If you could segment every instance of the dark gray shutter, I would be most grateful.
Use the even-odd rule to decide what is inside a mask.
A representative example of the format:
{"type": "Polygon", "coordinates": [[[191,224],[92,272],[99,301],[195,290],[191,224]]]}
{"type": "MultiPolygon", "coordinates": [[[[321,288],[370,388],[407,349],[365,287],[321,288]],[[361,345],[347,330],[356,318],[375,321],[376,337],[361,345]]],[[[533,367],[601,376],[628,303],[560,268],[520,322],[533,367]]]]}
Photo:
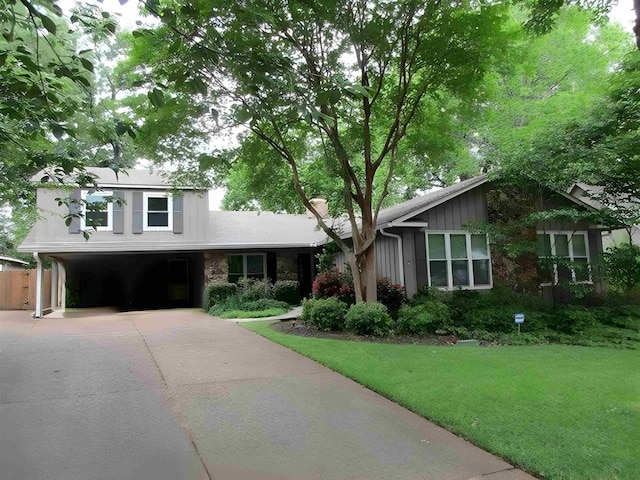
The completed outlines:
{"type": "Polygon", "coordinates": [[[69,229],[69,233],[74,234],[80,233],[81,227],[81,218],[77,215],[81,213],[82,210],[81,205],[81,192],[78,188],[71,193],[69,197],[69,215],[74,215],[70,218],[69,229]]]}
{"type": "Polygon", "coordinates": [[[133,210],[132,221],[132,233],[139,234],[143,232],[143,218],[144,212],[143,203],[144,199],[143,196],[143,192],[139,192],[135,191],[137,192],[133,192],[132,206],[133,210]]]}
{"type": "Polygon", "coordinates": [[[123,201],[124,197],[124,191],[114,191],[113,194],[114,201],[113,204],[113,234],[124,234],[124,205],[123,201]]]}
{"type": "Polygon", "coordinates": [[[183,217],[183,198],[185,198],[182,195],[178,196],[173,196],[173,233],[178,234],[182,234],[184,226],[183,225],[184,222],[183,217]]]}
{"type": "Polygon", "coordinates": [[[275,252],[267,252],[267,263],[266,268],[267,272],[267,278],[273,283],[277,281],[277,258],[275,252]]]}

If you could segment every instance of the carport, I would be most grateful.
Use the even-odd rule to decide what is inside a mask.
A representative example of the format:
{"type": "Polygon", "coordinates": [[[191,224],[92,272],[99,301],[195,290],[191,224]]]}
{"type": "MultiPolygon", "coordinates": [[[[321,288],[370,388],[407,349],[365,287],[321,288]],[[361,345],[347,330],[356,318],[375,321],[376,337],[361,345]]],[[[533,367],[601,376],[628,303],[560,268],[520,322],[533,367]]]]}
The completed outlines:
{"type": "Polygon", "coordinates": [[[52,302],[53,308],[115,307],[124,311],[131,310],[194,307],[200,307],[202,302],[203,286],[203,252],[188,252],[174,251],[170,252],[100,253],[75,253],[47,254],[53,261],[53,275],[58,281],[52,287],[58,294],[57,302],[52,302]]]}

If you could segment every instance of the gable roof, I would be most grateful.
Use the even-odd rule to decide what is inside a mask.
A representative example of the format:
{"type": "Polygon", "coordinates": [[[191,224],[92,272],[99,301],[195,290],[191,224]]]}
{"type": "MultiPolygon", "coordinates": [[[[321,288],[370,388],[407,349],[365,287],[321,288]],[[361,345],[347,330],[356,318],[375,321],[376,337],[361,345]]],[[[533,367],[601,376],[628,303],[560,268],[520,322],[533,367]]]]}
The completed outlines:
{"type": "Polygon", "coordinates": [[[409,216],[413,217],[438,205],[485,183],[487,179],[486,175],[481,175],[426,194],[382,210],[379,213],[378,217],[377,228],[384,228],[395,221],[402,220],[409,216]]]}
{"type": "MultiPolygon", "coordinates": [[[[148,170],[132,168],[120,171],[116,174],[111,168],[103,167],[86,167],[85,170],[96,177],[96,183],[103,188],[119,188],[123,187],[136,188],[167,189],[172,187],[172,186],[165,172],[152,172],[148,170]]],[[[38,183],[48,173],[44,170],[34,175],[31,180],[38,183]]],[[[182,189],[193,190],[193,187],[179,187],[182,189]]]]}

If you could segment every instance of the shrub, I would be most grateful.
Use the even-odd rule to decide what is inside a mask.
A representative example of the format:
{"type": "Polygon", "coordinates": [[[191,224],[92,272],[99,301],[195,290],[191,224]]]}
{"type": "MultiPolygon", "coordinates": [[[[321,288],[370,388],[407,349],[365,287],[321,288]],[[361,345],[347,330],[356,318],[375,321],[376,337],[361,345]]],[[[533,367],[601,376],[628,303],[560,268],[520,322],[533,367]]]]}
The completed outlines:
{"type": "Polygon", "coordinates": [[[237,293],[237,285],[232,283],[217,281],[212,281],[205,287],[205,299],[204,306],[207,311],[214,305],[221,303],[237,293]]]}
{"type": "Polygon", "coordinates": [[[286,302],[276,300],[274,299],[264,298],[258,300],[240,303],[239,307],[241,310],[252,311],[256,311],[272,309],[279,309],[283,308],[289,310],[289,304],[286,302]]]}
{"type": "Polygon", "coordinates": [[[238,295],[243,303],[244,302],[256,301],[256,300],[273,298],[273,288],[268,280],[243,279],[238,282],[238,295]]]}
{"type": "Polygon", "coordinates": [[[299,288],[299,284],[297,281],[287,280],[278,280],[273,286],[273,297],[277,300],[292,305],[296,305],[300,303],[301,299],[299,288]]]}
{"type": "Polygon", "coordinates": [[[606,276],[610,284],[626,293],[631,292],[636,286],[640,285],[640,246],[625,243],[619,246],[607,249],[603,254],[606,276]]]}
{"type": "Polygon", "coordinates": [[[443,302],[435,301],[425,302],[415,306],[404,305],[399,311],[397,324],[399,333],[412,335],[413,334],[424,334],[433,333],[446,327],[450,324],[450,319],[449,308],[443,302]]]}
{"type": "Polygon", "coordinates": [[[320,299],[316,300],[311,309],[310,316],[310,324],[321,330],[333,330],[331,331],[343,330],[345,326],[345,315],[347,314],[348,306],[343,302],[336,298],[331,298],[327,299],[320,299]]]}
{"type": "Polygon", "coordinates": [[[239,295],[234,295],[219,303],[213,305],[208,311],[210,315],[221,316],[226,312],[233,311],[241,311],[254,312],[275,309],[284,309],[289,310],[289,304],[272,299],[265,298],[257,300],[247,301],[242,300],[239,295]]]}
{"type": "Polygon", "coordinates": [[[311,317],[313,309],[318,300],[313,298],[309,299],[303,299],[302,304],[302,311],[298,319],[302,322],[308,324],[312,324],[312,317],[311,317]]]}
{"type": "Polygon", "coordinates": [[[383,277],[377,280],[377,301],[385,305],[392,316],[396,316],[401,307],[406,301],[406,297],[405,288],[400,285],[391,283],[390,279],[386,277],[383,277]]]}
{"type": "Polygon", "coordinates": [[[562,333],[572,334],[580,332],[596,323],[596,317],[590,310],[580,307],[571,306],[561,309],[559,309],[554,312],[550,326],[555,330],[562,333]]]}
{"type": "Polygon", "coordinates": [[[392,321],[385,306],[378,302],[371,303],[359,302],[350,307],[345,317],[346,323],[346,329],[355,333],[363,335],[384,335],[388,333],[392,325],[392,321]]]}
{"type": "Polygon", "coordinates": [[[334,297],[339,297],[341,293],[341,288],[343,287],[344,283],[343,279],[344,275],[336,269],[320,273],[315,279],[312,286],[312,290],[314,298],[319,299],[324,299],[334,297]]]}

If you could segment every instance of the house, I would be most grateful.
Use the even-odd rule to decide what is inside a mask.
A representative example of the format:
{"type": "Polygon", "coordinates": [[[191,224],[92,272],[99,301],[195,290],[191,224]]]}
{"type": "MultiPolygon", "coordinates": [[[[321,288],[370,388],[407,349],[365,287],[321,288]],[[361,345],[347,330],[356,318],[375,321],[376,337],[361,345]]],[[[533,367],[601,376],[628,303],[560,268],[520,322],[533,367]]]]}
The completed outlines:
{"type": "MultiPolygon", "coordinates": [[[[618,246],[623,243],[632,243],[636,245],[640,245],[640,226],[634,225],[627,230],[623,229],[616,229],[603,232],[603,244],[604,248],[618,246]]],[[[571,186],[568,192],[570,195],[588,204],[594,208],[599,209],[603,206],[598,198],[604,191],[603,187],[579,182],[571,186]]],[[[636,210],[638,202],[622,201],[620,206],[636,210]]]]}
{"type": "Polygon", "coordinates": [[[22,270],[27,267],[29,263],[19,259],[4,256],[0,256],[0,272],[3,271],[22,270]]]}
{"type": "MultiPolygon", "coordinates": [[[[79,190],[68,192],[39,183],[37,201],[39,209],[48,214],[38,221],[20,247],[19,251],[32,252],[36,258],[49,257],[53,262],[53,291],[67,291],[52,298],[53,308],[64,308],[67,298],[75,306],[115,305],[125,309],[140,309],[201,306],[204,285],[211,280],[235,281],[241,277],[298,280],[303,294],[309,294],[314,274],[314,256],[328,240],[326,234],[319,229],[313,216],[252,212],[209,211],[207,193],[189,188],[172,189],[163,177],[136,170],[116,176],[110,169],[89,168],[101,187],[101,191],[79,190]],[[72,214],[82,214],[67,226],[62,219],[68,212],[58,199],[68,196],[76,201],[71,203],[72,214]],[[89,241],[80,233],[88,229],[92,231],[89,241]]],[[[486,235],[465,231],[465,223],[488,221],[487,192],[491,187],[487,178],[482,175],[383,210],[379,213],[376,240],[378,274],[405,286],[409,297],[425,285],[449,289],[459,288],[488,289],[493,285],[490,248],[486,235]]],[[[595,225],[546,222],[537,226],[542,255],[567,255],[572,261],[589,263],[603,249],[599,231],[595,225]]],[[[554,200],[590,207],[566,193],[554,200]]],[[[590,281],[573,272],[569,272],[574,281],[590,281]]],[[[335,263],[342,265],[339,255],[335,263]]]]}
{"type": "Polygon", "coordinates": [[[314,255],[326,237],[316,229],[316,221],[305,215],[279,215],[263,212],[209,212],[207,192],[186,187],[174,191],[164,177],[139,170],[133,170],[117,175],[109,168],[88,168],[89,173],[95,175],[101,191],[81,190],[65,191],[54,185],[39,182],[39,174],[32,179],[38,183],[37,206],[43,214],[22,243],[18,250],[33,253],[38,260],[46,256],[52,260],[52,292],[59,291],[58,285],[63,285],[66,293],[52,296],[52,308],[64,308],[68,300],[72,306],[83,307],[114,305],[124,309],[141,309],[200,306],[205,283],[214,279],[235,280],[241,277],[299,280],[304,293],[310,292],[313,275],[314,255]],[[66,225],[63,218],[70,213],[81,214],[66,225]],[[70,209],[59,202],[65,198],[71,198],[70,209]],[[92,231],[87,241],[81,232],[92,231]]]}

